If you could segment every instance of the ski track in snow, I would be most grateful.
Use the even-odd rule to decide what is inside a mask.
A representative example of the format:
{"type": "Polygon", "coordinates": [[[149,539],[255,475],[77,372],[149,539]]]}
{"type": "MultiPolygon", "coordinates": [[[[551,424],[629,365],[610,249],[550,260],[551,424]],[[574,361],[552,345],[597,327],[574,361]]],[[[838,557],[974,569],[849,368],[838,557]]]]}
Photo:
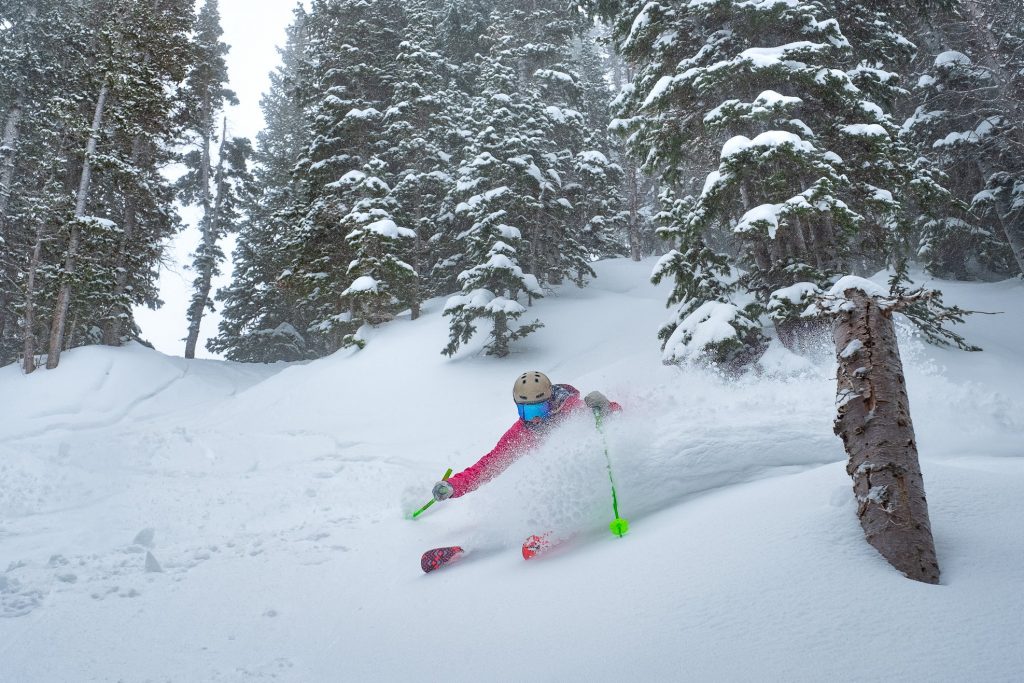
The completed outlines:
{"type": "MultiPolygon", "coordinates": [[[[438,354],[446,333],[438,302],[428,302],[423,318],[375,330],[366,350],[299,365],[255,366],[168,358],[139,347],[78,349],[66,354],[59,370],[23,377],[11,366],[0,373],[0,625],[0,657],[16,680],[169,676],[176,680],[334,680],[338,674],[327,662],[345,662],[347,677],[405,677],[461,643],[444,641],[445,631],[477,644],[485,658],[504,637],[546,663],[551,679],[675,678],[671,657],[657,664],[674,637],[707,643],[700,653],[688,650],[694,676],[733,678],[744,660],[726,644],[747,639],[763,659],[758,670],[793,680],[809,679],[767,625],[750,636],[732,616],[752,610],[746,584],[762,586],[764,600],[789,605],[782,625],[821,639],[822,616],[784,587],[796,575],[837,628],[858,628],[854,609],[828,588],[807,566],[868,590],[854,575],[890,586],[895,595],[918,595],[864,543],[856,523],[841,443],[831,434],[835,387],[832,361],[810,363],[785,355],[763,374],[730,382],[708,371],[662,367],[654,333],[664,315],[665,288],[641,287],[651,264],[598,263],[601,277],[590,290],[567,289],[535,307],[546,325],[501,363],[480,356],[480,338],[451,362],[438,354]],[[586,416],[571,421],[479,492],[439,505],[413,524],[401,516],[428,500],[430,487],[448,465],[462,470],[489,449],[513,419],[505,385],[527,365],[622,402],[626,410],[605,425],[622,515],[632,522],[629,537],[607,545],[610,493],[602,440],[586,416]],[[576,536],[573,549],[525,566],[515,563],[522,538],[545,529],[576,536]],[[427,577],[418,575],[418,553],[447,543],[465,543],[477,557],[472,564],[427,577]],[[530,614],[561,604],[583,648],[574,656],[556,648],[559,625],[529,634],[530,614]],[[617,632],[619,655],[602,656],[604,609],[622,610],[628,625],[653,621],[656,633],[617,632]],[[370,657],[392,639],[408,637],[429,616],[437,622],[385,663],[370,657]],[[86,651],[116,648],[126,641],[146,654],[90,661],[86,651]],[[42,656],[52,638],[77,640],[75,650],[50,661],[42,656]],[[609,595],[580,573],[612,579],[625,570],[618,591],[609,595]],[[525,592],[520,616],[489,611],[525,592]],[[430,397],[439,385],[451,393],[440,400],[430,397]],[[764,558],[743,557],[756,545],[764,558]]],[[[969,583],[1000,539],[975,535],[1024,485],[1024,410],[1019,359],[998,353],[1007,330],[1024,333],[1019,319],[971,321],[982,345],[996,346],[992,356],[932,349],[903,331],[902,348],[945,582],[966,584],[950,598],[1004,615],[1024,604],[997,591],[1009,575],[989,572],[990,594],[969,583]],[[991,502],[968,503],[984,486],[996,491],[991,502]]],[[[996,305],[1020,315],[1021,282],[952,286],[946,300],[996,305]]],[[[1019,669],[1008,654],[982,668],[992,680],[1019,669]]],[[[994,648],[1001,640],[974,632],[966,647],[994,648]]],[[[977,620],[972,607],[958,613],[968,627],[977,620]]],[[[943,606],[926,602],[916,608],[926,616],[943,606]]],[[[945,644],[919,642],[934,657],[945,644]]]]}

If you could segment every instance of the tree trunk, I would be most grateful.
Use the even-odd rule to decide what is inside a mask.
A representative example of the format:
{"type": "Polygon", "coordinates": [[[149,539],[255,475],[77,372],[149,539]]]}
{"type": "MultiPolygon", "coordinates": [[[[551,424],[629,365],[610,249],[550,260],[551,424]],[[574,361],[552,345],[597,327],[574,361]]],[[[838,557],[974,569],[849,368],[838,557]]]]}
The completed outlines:
{"type": "Polygon", "coordinates": [[[509,331],[507,318],[505,313],[500,312],[495,314],[493,328],[493,336],[494,342],[492,348],[491,355],[503,358],[507,356],[509,352],[509,331]]]}
{"type": "MultiPolygon", "coordinates": [[[[19,128],[23,113],[21,97],[8,112],[0,145],[0,248],[10,254],[11,250],[7,214],[13,183],[16,157],[15,149],[19,135],[19,128]]],[[[2,339],[6,328],[8,316],[9,296],[8,284],[3,282],[0,286],[0,339],[2,339]]],[[[0,263],[0,277],[13,281],[13,278],[7,277],[5,272],[12,267],[4,258],[0,263]]]]}
{"type": "Polygon", "coordinates": [[[23,353],[23,369],[26,374],[30,374],[36,369],[35,358],[36,349],[35,324],[35,314],[36,276],[42,257],[42,249],[44,234],[44,222],[37,219],[36,237],[27,275],[27,279],[25,295],[23,353]]]}
{"type": "Polygon", "coordinates": [[[7,212],[14,179],[16,156],[15,150],[19,136],[21,122],[23,114],[22,102],[20,98],[8,113],[4,125],[2,142],[0,142],[0,238],[6,238],[7,212]]]}
{"type": "Polygon", "coordinates": [[[842,438],[848,457],[847,472],[852,476],[859,518],[867,539],[892,565],[911,579],[934,584],[939,583],[939,572],[901,362],[891,312],[880,307],[878,302],[863,292],[851,289],[844,294],[853,306],[837,315],[833,332],[838,361],[837,390],[838,413],[833,429],[842,438]]]}
{"type": "Polygon", "coordinates": [[[640,234],[640,206],[638,171],[632,160],[628,159],[626,163],[626,170],[628,177],[627,196],[629,217],[628,222],[628,235],[630,250],[630,256],[633,261],[639,262],[642,258],[642,252],[640,234]]]}
{"type": "Polygon", "coordinates": [[[92,159],[95,154],[109,88],[105,79],[97,99],[90,135],[87,143],[77,198],[74,219],[70,227],[69,241],[65,259],[65,265],[62,281],[54,311],[46,367],[52,369],[58,366],[65,333],[66,319],[71,296],[71,281],[77,265],[77,254],[81,233],[81,226],[79,221],[85,214],[91,182],[92,159]]]}
{"type": "Polygon", "coordinates": [[[424,270],[424,247],[421,233],[423,229],[422,221],[421,208],[418,202],[415,211],[415,237],[413,249],[413,259],[414,273],[411,285],[411,299],[410,303],[411,315],[411,320],[416,320],[420,317],[421,301],[421,284],[420,275],[424,270]]]}
{"type": "MultiPolygon", "coordinates": [[[[219,157],[215,180],[217,194],[212,208],[209,187],[210,149],[211,141],[208,136],[204,141],[203,160],[203,177],[204,195],[203,204],[204,210],[202,246],[208,258],[202,263],[198,279],[198,285],[188,315],[190,323],[186,343],[185,358],[194,359],[199,336],[201,323],[212,286],[213,271],[215,267],[214,250],[217,238],[219,216],[222,207],[223,193],[224,153],[222,149],[219,157]]],[[[226,141],[226,118],[225,116],[221,141],[222,148],[226,141]]]]}
{"type": "Polygon", "coordinates": [[[794,222],[789,227],[789,235],[792,246],[791,250],[793,255],[797,258],[806,262],[810,262],[812,258],[803,230],[802,221],[796,216],[794,222]]]}

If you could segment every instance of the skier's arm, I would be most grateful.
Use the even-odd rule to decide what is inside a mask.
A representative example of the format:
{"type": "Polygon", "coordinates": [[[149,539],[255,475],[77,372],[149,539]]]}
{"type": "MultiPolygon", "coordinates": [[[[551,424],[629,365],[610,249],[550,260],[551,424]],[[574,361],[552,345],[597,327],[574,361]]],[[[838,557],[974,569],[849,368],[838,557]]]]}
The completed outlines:
{"type": "Polygon", "coordinates": [[[478,488],[504,471],[527,449],[531,446],[535,437],[521,422],[516,422],[501,438],[493,449],[472,466],[448,479],[448,483],[454,488],[451,498],[459,497],[478,488]]]}

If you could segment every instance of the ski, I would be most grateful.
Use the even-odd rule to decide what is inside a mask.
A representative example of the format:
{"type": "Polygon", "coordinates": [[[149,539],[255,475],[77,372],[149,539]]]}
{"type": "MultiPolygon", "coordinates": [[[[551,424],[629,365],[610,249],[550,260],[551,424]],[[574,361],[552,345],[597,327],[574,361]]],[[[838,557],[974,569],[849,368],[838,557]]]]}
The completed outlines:
{"type": "Polygon", "coordinates": [[[544,532],[546,533],[532,535],[525,540],[522,545],[522,555],[524,560],[529,560],[560,547],[572,539],[572,535],[565,537],[555,537],[552,532],[544,532]]]}
{"type": "Polygon", "coordinates": [[[459,546],[448,546],[431,549],[423,553],[421,557],[421,567],[423,572],[427,573],[446,566],[450,564],[465,555],[464,549],[459,546]]]}

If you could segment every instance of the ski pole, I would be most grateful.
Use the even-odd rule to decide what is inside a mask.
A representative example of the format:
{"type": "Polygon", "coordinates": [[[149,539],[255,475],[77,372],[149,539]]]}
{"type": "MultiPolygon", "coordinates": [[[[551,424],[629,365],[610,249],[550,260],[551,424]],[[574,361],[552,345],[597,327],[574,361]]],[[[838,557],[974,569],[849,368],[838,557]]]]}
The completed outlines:
{"type": "MultiPolygon", "coordinates": [[[[410,518],[415,519],[427,509],[436,502],[434,499],[432,499],[424,505],[419,509],[417,511],[413,512],[410,518]]],[[[450,476],[452,472],[452,468],[448,468],[448,469],[442,478],[442,481],[446,481],[450,476]]]]}
{"type": "Polygon", "coordinates": [[[611,486],[613,511],[615,517],[609,525],[611,532],[621,538],[624,534],[628,532],[629,524],[627,520],[619,516],[617,501],[617,497],[606,436],[603,430],[602,417],[600,409],[595,408],[594,413],[597,430],[601,435],[609,478],[611,486]]]}

